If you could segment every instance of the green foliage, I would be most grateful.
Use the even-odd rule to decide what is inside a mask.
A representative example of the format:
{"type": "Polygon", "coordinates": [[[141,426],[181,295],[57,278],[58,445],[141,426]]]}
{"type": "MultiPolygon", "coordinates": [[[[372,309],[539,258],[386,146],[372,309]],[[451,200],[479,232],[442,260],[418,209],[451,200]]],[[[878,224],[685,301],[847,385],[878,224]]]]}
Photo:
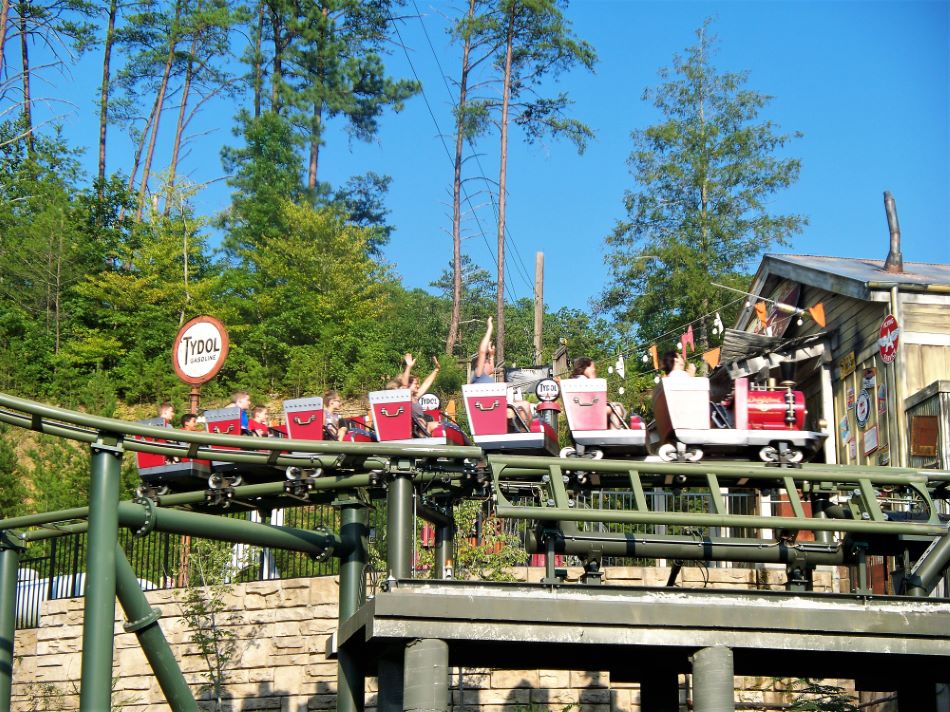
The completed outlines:
{"type": "MultiPolygon", "coordinates": [[[[377,134],[379,118],[388,106],[399,112],[407,99],[420,91],[418,81],[396,80],[386,75],[381,55],[390,31],[391,0],[379,0],[369,3],[358,0],[332,0],[328,2],[295,4],[292,12],[289,7],[283,10],[289,38],[285,58],[288,64],[286,78],[277,87],[280,104],[292,107],[291,120],[302,132],[302,138],[316,150],[323,144],[326,124],[336,118],[343,118],[348,135],[363,141],[371,140],[377,134]]],[[[310,154],[315,165],[317,155],[310,154]]],[[[316,166],[310,169],[315,176],[316,166]]]]}
{"type": "MultiPolygon", "coordinates": [[[[625,199],[626,216],[606,239],[611,282],[603,297],[603,306],[642,341],[657,339],[729,301],[711,282],[744,288],[749,281],[743,271],[752,260],[772,245],[782,245],[807,222],[799,215],[770,215],[769,198],[798,180],[800,163],[795,159],[778,157],[788,140],[799,135],[780,134],[772,122],[758,118],[770,98],[745,87],[746,74],[719,73],[712,64],[714,41],[707,22],[697,32],[699,42],[688,49],[685,57],[675,56],[672,68],[660,70],[661,85],[643,94],[664,117],[661,123],[633,133],[635,148],[628,160],[638,188],[627,192],[625,199]]],[[[706,348],[712,316],[698,327],[697,348],[706,348]]],[[[729,322],[735,310],[722,310],[722,318],[729,322]]]]}
{"type": "Polygon", "coordinates": [[[809,678],[802,678],[786,682],[786,688],[795,697],[788,709],[803,712],[857,712],[861,708],[856,704],[857,700],[852,696],[847,694],[841,686],[827,685],[809,678]]]}
{"type": "Polygon", "coordinates": [[[517,580],[508,569],[524,564],[524,553],[516,536],[504,532],[501,521],[492,514],[486,515],[483,503],[466,499],[456,507],[456,524],[458,535],[456,539],[455,576],[458,579],[476,579],[490,581],[512,581],[517,580]]]}
{"type": "Polygon", "coordinates": [[[89,450],[73,442],[50,436],[41,436],[33,447],[26,449],[30,464],[23,467],[25,478],[32,488],[32,509],[39,512],[54,511],[85,505],[88,501],[90,475],[89,450]]]}
{"type": "Polygon", "coordinates": [[[23,483],[16,452],[14,435],[9,427],[4,424],[0,424],[0,520],[24,513],[25,509],[27,490],[23,483]]]}
{"type": "Polygon", "coordinates": [[[195,538],[192,542],[188,560],[189,585],[186,590],[182,607],[182,615],[189,628],[189,641],[204,662],[201,675],[204,680],[200,688],[200,694],[209,696],[216,712],[224,710],[223,697],[229,674],[229,669],[237,654],[236,635],[228,626],[233,616],[226,614],[228,608],[227,597],[231,587],[229,583],[236,573],[232,561],[231,544],[195,538]]]}
{"type": "MultiPolygon", "coordinates": [[[[590,44],[578,38],[555,0],[505,0],[494,7],[483,8],[474,17],[461,20],[453,30],[453,35],[461,39],[468,37],[475,47],[487,45],[490,49],[486,57],[492,58],[498,75],[504,75],[506,45],[511,45],[511,62],[509,120],[520,128],[529,144],[545,136],[569,139],[581,154],[595,134],[587,125],[566,113],[573,103],[565,92],[546,97],[539,94],[546,79],[554,78],[578,66],[591,71],[597,60],[596,53],[590,44]]],[[[464,135],[470,138],[481,135],[491,128],[492,115],[501,110],[501,102],[496,98],[473,98],[457,112],[457,119],[465,128],[464,135]]]]}

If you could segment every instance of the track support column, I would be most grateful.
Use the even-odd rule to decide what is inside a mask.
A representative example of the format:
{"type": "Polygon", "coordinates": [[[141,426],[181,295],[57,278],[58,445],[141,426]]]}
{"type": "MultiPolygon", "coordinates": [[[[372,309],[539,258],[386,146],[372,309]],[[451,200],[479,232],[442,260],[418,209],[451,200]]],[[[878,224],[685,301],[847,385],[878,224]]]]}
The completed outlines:
{"type": "Polygon", "coordinates": [[[158,623],[161,611],[152,608],[141,589],[134,572],[121,547],[116,544],[116,583],[118,598],[129,621],[125,626],[126,631],[135,633],[169,705],[173,712],[198,712],[198,706],[163,633],[158,623]]]}
{"type": "Polygon", "coordinates": [[[405,646],[401,644],[395,644],[387,649],[378,660],[378,695],[377,708],[379,712],[403,712],[404,691],[403,687],[404,675],[404,658],[405,646]]]}
{"type": "Polygon", "coordinates": [[[453,518],[449,524],[440,524],[436,525],[435,542],[435,578],[440,579],[454,579],[455,537],[456,529],[451,505],[448,506],[449,514],[453,518]]]}
{"type": "Polygon", "coordinates": [[[0,712],[9,712],[11,708],[13,658],[15,638],[17,581],[20,553],[23,547],[10,531],[0,531],[0,712]]]}
{"type": "Polygon", "coordinates": [[[447,712],[449,705],[449,646],[444,640],[432,639],[418,639],[407,643],[405,651],[404,678],[404,693],[403,712],[447,712]]]}
{"type": "MultiPolygon", "coordinates": [[[[355,497],[335,500],[333,505],[341,510],[341,524],[340,535],[343,551],[340,568],[339,623],[343,622],[355,614],[365,601],[365,571],[367,563],[368,521],[367,507],[355,497]]],[[[365,704],[365,668],[346,646],[341,646],[338,651],[338,683],[337,712],[362,712],[365,704]]]]}
{"type": "Polygon", "coordinates": [[[116,588],[116,549],[118,538],[118,509],[120,485],[120,468],[123,452],[115,435],[102,432],[98,441],[92,445],[90,494],[89,501],[86,589],[84,608],[83,641],[81,672],[80,711],[85,712],[105,712],[111,709],[111,698],[116,588]]]}
{"type": "Polygon", "coordinates": [[[387,494],[387,550],[388,578],[411,578],[411,564],[413,532],[413,483],[411,473],[397,473],[389,483],[387,494]]]}
{"type": "Polygon", "coordinates": [[[734,666],[732,649],[721,646],[714,646],[699,650],[691,657],[694,689],[694,709],[698,712],[735,712],[734,689],[734,666]]]}

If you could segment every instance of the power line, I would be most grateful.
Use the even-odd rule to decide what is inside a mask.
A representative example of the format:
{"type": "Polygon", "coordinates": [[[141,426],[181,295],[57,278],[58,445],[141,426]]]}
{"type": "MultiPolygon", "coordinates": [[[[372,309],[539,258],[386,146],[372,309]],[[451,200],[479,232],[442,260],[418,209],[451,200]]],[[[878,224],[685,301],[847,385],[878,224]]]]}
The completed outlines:
{"type": "MultiPolygon", "coordinates": [[[[428,45],[438,68],[451,103],[454,109],[458,106],[448,82],[446,73],[435,50],[424,21],[423,16],[414,0],[412,0],[414,7],[428,45]]],[[[526,268],[515,240],[506,221],[505,228],[505,242],[511,246],[516,257],[516,265],[520,270],[520,275],[530,293],[534,288],[533,281],[526,268]]],[[[471,140],[465,139],[478,165],[481,179],[487,182],[487,178],[479,156],[471,140]]],[[[498,207],[493,193],[489,189],[489,194],[496,220],[497,222],[499,216],[498,207]]]]}
{"type": "MultiPolygon", "coordinates": [[[[402,37],[396,22],[390,14],[389,18],[396,34],[412,73],[419,85],[424,102],[450,163],[454,165],[454,160],[448,146],[427,96],[422,82],[411,59],[406,45],[402,37]]],[[[462,191],[465,195],[465,199],[472,211],[484,242],[497,268],[498,262],[488,242],[487,238],[467,191],[462,185],[462,191]]],[[[504,285],[508,292],[509,300],[513,302],[516,300],[512,293],[508,284],[504,285]]]]}

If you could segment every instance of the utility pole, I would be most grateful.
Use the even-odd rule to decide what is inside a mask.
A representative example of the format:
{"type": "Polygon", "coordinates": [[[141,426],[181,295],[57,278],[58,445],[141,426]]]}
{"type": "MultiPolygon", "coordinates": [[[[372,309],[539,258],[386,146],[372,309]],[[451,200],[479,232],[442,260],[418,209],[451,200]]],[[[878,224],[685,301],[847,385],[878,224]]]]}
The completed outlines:
{"type": "Polygon", "coordinates": [[[543,302],[543,271],[544,259],[543,252],[537,252],[535,268],[534,308],[534,364],[540,364],[542,348],[542,332],[544,307],[543,302]]]}

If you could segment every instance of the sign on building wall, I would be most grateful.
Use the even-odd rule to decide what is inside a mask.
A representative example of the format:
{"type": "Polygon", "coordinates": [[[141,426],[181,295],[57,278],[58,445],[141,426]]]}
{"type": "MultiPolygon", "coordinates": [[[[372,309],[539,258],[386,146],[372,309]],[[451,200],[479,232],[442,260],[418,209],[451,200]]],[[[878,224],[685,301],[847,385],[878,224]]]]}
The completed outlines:
{"type": "Polygon", "coordinates": [[[850,352],[843,357],[838,361],[839,378],[842,379],[854,372],[855,368],[855,356],[854,352],[850,352]]]}
{"type": "Polygon", "coordinates": [[[892,363],[896,358],[899,342],[900,329],[897,321],[894,316],[889,314],[885,318],[880,328],[879,341],[878,341],[881,359],[885,363],[892,363]]]}
{"type": "Polygon", "coordinates": [[[911,456],[934,457],[937,453],[938,438],[939,432],[938,417],[934,415],[914,415],[911,419],[911,456]]]}

